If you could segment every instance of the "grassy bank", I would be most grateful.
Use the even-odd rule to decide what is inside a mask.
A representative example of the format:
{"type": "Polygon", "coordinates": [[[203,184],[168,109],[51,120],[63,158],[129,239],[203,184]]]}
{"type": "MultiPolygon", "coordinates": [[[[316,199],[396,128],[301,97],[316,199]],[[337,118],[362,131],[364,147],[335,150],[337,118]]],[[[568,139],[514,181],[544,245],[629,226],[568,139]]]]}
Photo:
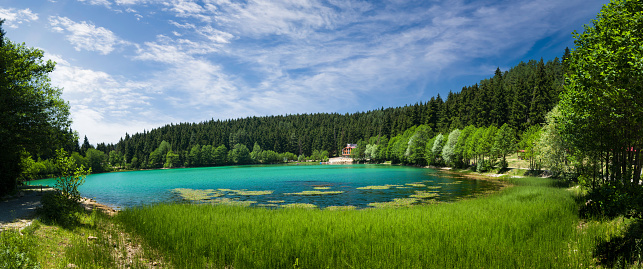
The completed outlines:
{"type": "Polygon", "coordinates": [[[586,267],[593,263],[592,252],[597,236],[605,237],[617,232],[608,230],[615,225],[582,224],[577,215],[577,207],[570,190],[552,187],[549,179],[531,178],[515,181],[516,186],[486,197],[452,203],[397,209],[375,209],[342,211],[291,209],[272,209],[180,204],[167,204],[127,209],[117,216],[116,221],[142,237],[148,246],[158,250],[177,268],[233,267],[238,268],[283,268],[287,267],[318,268],[497,268],[531,267],[536,268],[586,267]]]}
{"type": "MultiPolygon", "coordinates": [[[[574,198],[579,189],[553,188],[555,181],[539,178],[512,179],[512,186],[485,197],[450,203],[401,208],[383,208],[337,211],[313,209],[274,209],[203,205],[171,204],[127,209],[114,218],[97,213],[81,213],[81,222],[75,227],[62,227],[37,221],[20,232],[8,230],[0,233],[0,267],[9,268],[3,262],[23,265],[14,268],[32,268],[24,264],[40,264],[41,268],[319,268],[567,268],[610,267],[597,264],[598,258],[616,254],[614,246],[635,231],[632,221],[621,217],[612,220],[590,221],[579,219],[574,198]]],[[[610,264],[621,269],[622,263],[610,264]]],[[[641,262],[636,262],[633,267],[640,268],[641,262]]]]}

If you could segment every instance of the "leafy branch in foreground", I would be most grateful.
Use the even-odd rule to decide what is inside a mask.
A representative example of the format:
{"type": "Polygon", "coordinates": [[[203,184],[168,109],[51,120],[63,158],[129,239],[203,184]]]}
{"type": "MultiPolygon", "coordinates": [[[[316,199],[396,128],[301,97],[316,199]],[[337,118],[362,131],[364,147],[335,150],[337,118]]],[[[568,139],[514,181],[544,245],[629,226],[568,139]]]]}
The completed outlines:
{"type": "Polygon", "coordinates": [[[42,199],[42,206],[40,213],[44,219],[52,221],[64,226],[68,226],[78,223],[78,219],[75,213],[80,210],[80,201],[81,197],[77,187],[83,184],[87,175],[91,173],[91,168],[86,168],[82,165],[78,166],[73,158],[67,155],[67,152],[60,148],[57,152],[56,165],[59,170],[59,174],[55,186],[56,192],[47,193],[42,199]]]}

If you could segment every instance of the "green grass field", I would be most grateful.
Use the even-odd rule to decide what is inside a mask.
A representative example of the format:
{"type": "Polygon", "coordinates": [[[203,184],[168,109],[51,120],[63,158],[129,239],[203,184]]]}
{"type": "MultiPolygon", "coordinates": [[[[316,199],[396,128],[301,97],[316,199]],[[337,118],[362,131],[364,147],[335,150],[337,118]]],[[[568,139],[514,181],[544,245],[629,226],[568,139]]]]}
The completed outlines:
{"type": "Polygon", "coordinates": [[[183,204],[165,204],[127,209],[116,216],[116,223],[122,224],[130,231],[142,237],[147,247],[158,250],[166,260],[178,268],[417,268],[586,268],[594,263],[592,252],[598,238],[606,238],[618,232],[617,226],[606,223],[586,223],[579,220],[573,192],[563,188],[552,187],[552,180],[539,178],[514,179],[514,186],[489,196],[452,203],[400,208],[385,208],[337,211],[313,209],[275,209],[183,204]]]}

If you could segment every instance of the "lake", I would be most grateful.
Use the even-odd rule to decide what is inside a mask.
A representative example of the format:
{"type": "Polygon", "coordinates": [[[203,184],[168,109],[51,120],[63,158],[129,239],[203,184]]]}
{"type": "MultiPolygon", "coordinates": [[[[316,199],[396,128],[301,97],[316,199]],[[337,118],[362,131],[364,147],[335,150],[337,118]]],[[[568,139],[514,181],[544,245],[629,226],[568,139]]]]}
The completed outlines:
{"type": "MultiPolygon", "coordinates": [[[[384,205],[391,202],[406,204],[432,203],[438,201],[447,202],[469,197],[485,192],[500,189],[499,185],[490,181],[467,179],[447,174],[431,169],[401,166],[381,165],[263,165],[173,169],[120,172],[89,175],[79,190],[82,196],[94,199],[100,203],[119,208],[166,202],[178,202],[188,200],[199,203],[233,203],[257,206],[312,205],[321,208],[332,206],[353,206],[359,208],[384,205]]],[[[32,185],[55,185],[55,179],[46,179],[29,182],[32,185]]]]}

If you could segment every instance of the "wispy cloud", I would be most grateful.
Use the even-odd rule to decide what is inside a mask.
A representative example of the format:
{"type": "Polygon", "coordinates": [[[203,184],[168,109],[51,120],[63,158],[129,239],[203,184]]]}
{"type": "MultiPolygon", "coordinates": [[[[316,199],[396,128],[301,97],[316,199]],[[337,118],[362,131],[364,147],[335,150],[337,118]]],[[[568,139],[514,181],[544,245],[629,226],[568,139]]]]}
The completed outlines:
{"type": "Polygon", "coordinates": [[[241,1],[219,0],[78,0],[84,3],[102,6],[111,13],[120,10],[133,22],[131,15],[144,14],[146,19],[130,28],[149,31],[139,36],[108,24],[98,26],[91,22],[71,20],[77,17],[49,16],[49,28],[63,34],[76,50],[94,51],[106,55],[119,66],[126,66],[139,73],[117,75],[72,65],[63,60],[54,74],[55,81],[65,88],[65,96],[72,103],[75,122],[83,123],[84,129],[95,129],[102,125],[117,129],[128,124],[146,126],[143,122],[199,121],[211,118],[233,118],[256,115],[321,112],[349,112],[410,103],[465,86],[476,81],[458,82],[456,88],[432,89],[433,85],[448,79],[458,80],[466,76],[480,78],[491,75],[497,66],[513,66],[542,40],[569,39],[568,26],[597,12],[595,0],[591,9],[585,0],[556,1],[552,0],[485,1],[452,0],[444,1],[390,1],[380,2],[349,0],[255,0],[241,1]],[[123,31],[115,33],[108,29],[123,31]]]}
{"type": "Polygon", "coordinates": [[[53,84],[63,88],[63,98],[69,101],[71,106],[72,127],[98,142],[107,141],[116,143],[115,139],[122,136],[125,132],[140,131],[144,128],[148,129],[165,123],[167,119],[172,119],[151,104],[158,95],[149,91],[150,85],[146,82],[131,81],[122,77],[114,77],[104,72],[78,67],[71,64],[58,55],[46,54],[47,58],[57,62],[56,70],[50,76],[53,84]]]}
{"type": "Polygon", "coordinates": [[[80,2],[86,3],[92,5],[102,5],[109,8],[109,6],[110,8],[112,3],[108,0],[77,0],[80,2]]]}
{"type": "Polygon", "coordinates": [[[104,55],[108,54],[115,50],[117,46],[130,44],[127,42],[122,40],[111,31],[102,27],[98,27],[91,23],[83,21],[81,22],[75,22],[66,17],[52,17],[49,18],[50,25],[54,31],[65,34],[67,35],[67,39],[74,47],[78,51],[83,50],[96,51],[104,55]]]}
{"type": "Polygon", "coordinates": [[[18,9],[10,8],[6,9],[4,8],[0,8],[0,19],[5,19],[5,26],[12,28],[18,28],[19,25],[23,23],[38,20],[38,15],[32,12],[29,8],[25,9],[18,9]]]}

